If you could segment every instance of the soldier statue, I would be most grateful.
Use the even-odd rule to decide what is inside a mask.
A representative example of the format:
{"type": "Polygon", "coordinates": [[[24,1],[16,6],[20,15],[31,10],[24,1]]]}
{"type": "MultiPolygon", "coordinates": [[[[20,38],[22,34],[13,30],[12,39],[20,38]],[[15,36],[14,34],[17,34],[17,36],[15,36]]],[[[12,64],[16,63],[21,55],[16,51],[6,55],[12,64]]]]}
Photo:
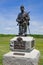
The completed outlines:
{"type": "Polygon", "coordinates": [[[18,16],[16,20],[18,23],[17,25],[19,25],[19,35],[25,35],[26,37],[27,33],[27,26],[29,26],[29,23],[30,19],[29,14],[24,11],[24,9],[25,9],[23,5],[20,7],[21,12],[18,14],[18,16]]]}

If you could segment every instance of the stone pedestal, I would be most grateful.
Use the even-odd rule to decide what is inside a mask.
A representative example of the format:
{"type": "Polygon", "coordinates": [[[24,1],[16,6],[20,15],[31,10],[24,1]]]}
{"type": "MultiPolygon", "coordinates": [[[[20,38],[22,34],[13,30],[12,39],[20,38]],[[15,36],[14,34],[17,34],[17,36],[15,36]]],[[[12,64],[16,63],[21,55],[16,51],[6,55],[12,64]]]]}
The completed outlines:
{"type": "Polygon", "coordinates": [[[3,58],[3,65],[38,65],[38,64],[40,53],[38,50],[34,49],[30,52],[10,52],[4,55],[3,58]]]}
{"type": "Polygon", "coordinates": [[[38,65],[38,64],[40,53],[38,50],[34,49],[35,43],[35,39],[32,37],[24,37],[18,36],[20,37],[15,37],[10,40],[10,48],[11,52],[8,53],[3,56],[3,65],[38,65]]]}
{"type": "Polygon", "coordinates": [[[30,37],[25,37],[21,36],[23,37],[20,36],[19,37],[15,37],[10,40],[10,50],[13,51],[30,51],[34,49],[35,45],[35,39],[34,38],[29,36],[30,37]]]}

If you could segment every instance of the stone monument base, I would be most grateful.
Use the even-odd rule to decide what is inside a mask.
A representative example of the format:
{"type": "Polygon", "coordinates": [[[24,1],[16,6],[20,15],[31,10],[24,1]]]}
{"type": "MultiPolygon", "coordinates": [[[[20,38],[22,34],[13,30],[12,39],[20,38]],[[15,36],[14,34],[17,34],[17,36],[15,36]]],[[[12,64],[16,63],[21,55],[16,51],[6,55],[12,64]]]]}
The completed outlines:
{"type": "Polygon", "coordinates": [[[30,52],[21,52],[13,51],[15,52],[12,51],[8,53],[3,56],[3,65],[38,65],[39,55],[40,57],[40,52],[38,50],[34,49],[30,52]]]}
{"type": "Polygon", "coordinates": [[[11,39],[10,40],[10,50],[13,51],[21,51],[19,52],[23,51],[24,52],[28,51],[28,52],[34,49],[35,47],[35,39],[33,37],[29,36],[25,37],[26,36],[17,36],[19,37],[15,37],[11,39]]]}

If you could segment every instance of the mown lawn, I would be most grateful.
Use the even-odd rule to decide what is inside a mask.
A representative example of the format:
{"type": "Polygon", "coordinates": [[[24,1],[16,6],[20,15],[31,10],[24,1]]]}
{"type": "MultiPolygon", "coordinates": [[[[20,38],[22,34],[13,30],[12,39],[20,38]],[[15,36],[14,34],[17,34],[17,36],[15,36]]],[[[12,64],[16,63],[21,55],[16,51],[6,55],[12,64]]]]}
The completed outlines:
{"type": "MultiPolygon", "coordinates": [[[[0,37],[0,65],[2,65],[3,55],[4,54],[8,52],[9,50],[10,52],[9,46],[9,42],[12,37],[12,36],[7,37],[9,36],[5,37],[0,37]]],[[[35,48],[39,50],[41,55],[40,58],[39,65],[43,65],[43,38],[35,38],[36,42],[35,48]]]]}

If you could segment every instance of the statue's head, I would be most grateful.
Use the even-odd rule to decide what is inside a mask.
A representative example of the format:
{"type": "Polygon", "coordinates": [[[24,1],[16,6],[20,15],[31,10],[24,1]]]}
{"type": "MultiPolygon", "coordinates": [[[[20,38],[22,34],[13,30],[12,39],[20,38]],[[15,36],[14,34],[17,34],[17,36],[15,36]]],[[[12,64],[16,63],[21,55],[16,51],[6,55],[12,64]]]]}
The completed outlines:
{"type": "Polygon", "coordinates": [[[24,7],[23,4],[20,8],[21,12],[24,12],[24,7]]]}

